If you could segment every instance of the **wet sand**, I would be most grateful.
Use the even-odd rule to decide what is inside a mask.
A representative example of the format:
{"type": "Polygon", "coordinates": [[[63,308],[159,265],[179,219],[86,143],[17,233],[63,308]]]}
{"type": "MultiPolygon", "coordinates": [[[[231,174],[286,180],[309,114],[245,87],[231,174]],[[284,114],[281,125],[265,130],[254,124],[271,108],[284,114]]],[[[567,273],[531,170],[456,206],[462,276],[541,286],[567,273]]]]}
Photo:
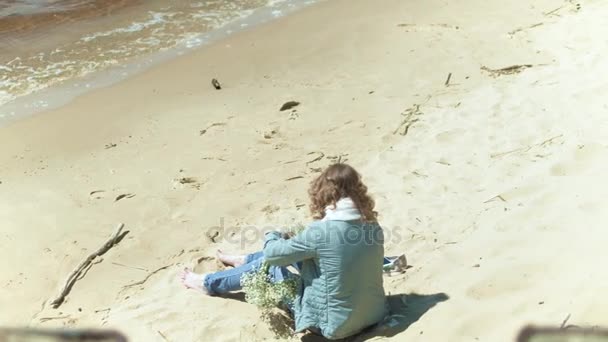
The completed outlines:
{"type": "MultiPolygon", "coordinates": [[[[113,0],[97,0],[93,1],[62,1],[62,6],[55,7],[47,6],[43,9],[37,10],[32,13],[15,13],[11,15],[0,17],[0,62],[11,61],[14,57],[35,54],[53,47],[57,47],[78,37],[86,30],[94,30],[94,26],[88,24],[86,20],[93,20],[97,23],[104,18],[113,16],[112,20],[118,20],[114,16],[117,12],[122,11],[129,7],[141,6],[141,1],[113,0]]],[[[127,16],[134,13],[124,13],[127,16]]]]}
{"type": "MultiPolygon", "coordinates": [[[[0,17],[0,118],[19,114],[24,108],[8,111],[3,105],[49,87],[80,79],[84,76],[102,72],[114,67],[132,64],[149,66],[162,54],[172,51],[177,54],[208,43],[217,31],[240,19],[244,20],[238,28],[254,24],[244,19],[256,13],[265,11],[267,20],[282,15],[285,10],[299,7],[298,3],[293,1],[271,2],[266,0],[209,1],[203,2],[154,0],[150,1],[60,1],[45,5],[46,12],[32,11],[22,6],[0,10],[5,15],[0,17]]],[[[37,107],[49,107],[49,100],[37,107]]],[[[96,86],[93,80],[91,87],[96,86]]]]}

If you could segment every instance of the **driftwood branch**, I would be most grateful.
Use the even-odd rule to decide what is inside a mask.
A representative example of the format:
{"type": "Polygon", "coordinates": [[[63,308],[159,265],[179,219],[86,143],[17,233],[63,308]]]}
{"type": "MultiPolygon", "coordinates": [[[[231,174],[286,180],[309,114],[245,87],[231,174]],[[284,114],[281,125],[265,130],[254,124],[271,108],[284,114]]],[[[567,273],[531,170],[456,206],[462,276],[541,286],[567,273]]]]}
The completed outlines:
{"type": "Polygon", "coordinates": [[[80,274],[77,278],[76,281],[83,279],[91,268],[93,267],[93,265],[101,263],[103,260],[103,258],[99,258],[90,263],[80,274]]]}
{"type": "Polygon", "coordinates": [[[68,277],[59,295],[51,301],[51,306],[56,309],[62,304],[76,282],[81,276],[92,264],[95,258],[104,254],[123,239],[127,235],[129,231],[124,231],[123,233],[124,224],[121,223],[117,228],[116,232],[97,250],[92,253],[73,270],[68,277]]]}

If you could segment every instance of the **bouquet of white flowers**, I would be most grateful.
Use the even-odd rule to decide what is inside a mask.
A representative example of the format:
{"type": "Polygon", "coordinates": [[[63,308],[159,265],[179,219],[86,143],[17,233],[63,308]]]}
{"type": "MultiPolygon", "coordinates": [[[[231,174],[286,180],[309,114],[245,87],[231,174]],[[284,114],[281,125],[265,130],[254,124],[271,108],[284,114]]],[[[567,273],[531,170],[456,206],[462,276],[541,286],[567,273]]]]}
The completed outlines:
{"type": "Polygon", "coordinates": [[[293,301],[295,298],[297,287],[296,279],[288,279],[278,282],[272,282],[269,272],[270,266],[264,262],[259,270],[245,274],[241,277],[241,284],[245,293],[245,298],[247,302],[255,305],[264,313],[282,305],[285,305],[293,301]]]}

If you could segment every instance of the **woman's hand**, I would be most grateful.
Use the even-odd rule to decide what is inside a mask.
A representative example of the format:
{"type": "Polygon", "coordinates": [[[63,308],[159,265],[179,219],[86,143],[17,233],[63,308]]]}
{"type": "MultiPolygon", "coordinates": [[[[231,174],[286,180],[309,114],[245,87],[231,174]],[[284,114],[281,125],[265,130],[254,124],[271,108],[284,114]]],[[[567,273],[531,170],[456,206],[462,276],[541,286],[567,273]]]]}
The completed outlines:
{"type": "Polygon", "coordinates": [[[292,237],[296,235],[296,233],[292,231],[287,231],[289,232],[282,232],[281,234],[283,239],[287,240],[292,238],[292,237]]]}

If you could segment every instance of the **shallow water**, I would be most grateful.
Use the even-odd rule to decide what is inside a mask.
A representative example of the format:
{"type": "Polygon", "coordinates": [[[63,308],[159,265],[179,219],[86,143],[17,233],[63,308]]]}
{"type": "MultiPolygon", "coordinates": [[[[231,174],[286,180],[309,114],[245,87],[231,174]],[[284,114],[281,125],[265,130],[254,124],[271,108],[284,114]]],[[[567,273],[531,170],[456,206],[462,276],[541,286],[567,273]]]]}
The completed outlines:
{"type": "MultiPolygon", "coordinates": [[[[16,99],[48,87],[117,65],[121,65],[136,58],[179,47],[188,49],[197,47],[208,41],[204,33],[213,31],[239,19],[246,18],[258,10],[265,9],[273,16],[280,16],[283,9],[305,1],[275,0],[217,0],[197,1],[175,0],[5,0],[0,5],[0,107],[16,99]]],[[[0,110],[0,116],[15,115],[14,110],[8,114],[0,110]]]]}

